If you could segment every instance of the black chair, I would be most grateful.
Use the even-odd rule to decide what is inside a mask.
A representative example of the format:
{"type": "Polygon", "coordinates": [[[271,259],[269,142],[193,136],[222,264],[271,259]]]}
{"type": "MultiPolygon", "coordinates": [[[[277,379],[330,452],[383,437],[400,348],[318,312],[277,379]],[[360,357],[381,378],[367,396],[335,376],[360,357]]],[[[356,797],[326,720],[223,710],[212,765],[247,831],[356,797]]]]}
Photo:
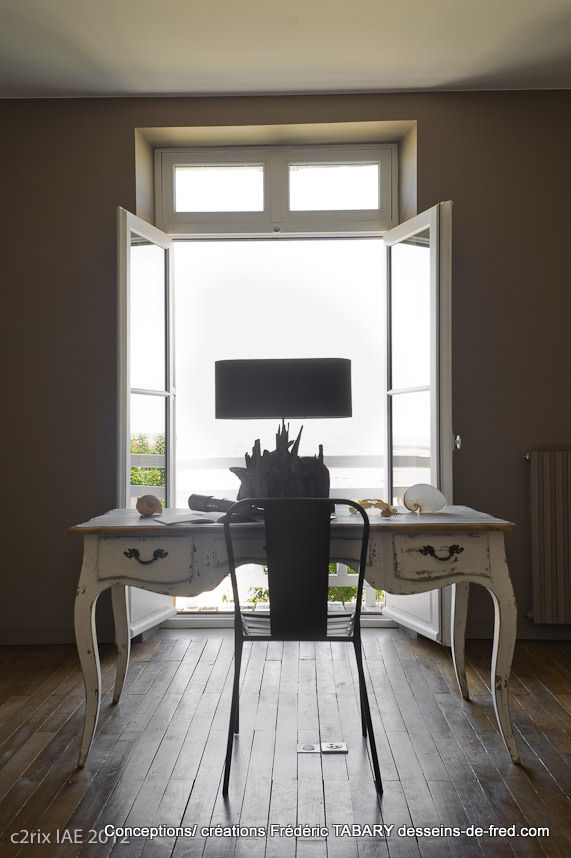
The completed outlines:
{"type": "Polygon", "coordinates": [[[353,643],[358,671],[363,737],[368,735],[376,789],[380,795],[382,786],[363,666],[360,629],[360,615],[369,532],[369,521],[366,512],[358,503],[346,499],[308,498],[248,499],[237,502],[228,511],[225,523],[225,535],[235,608],[235,659],[233,689],[223,787],[223,795],[228,792],[234,735],[239,733],[239,678],[244,641],[296,640],[305,641],[344,641],[353,643]],[[356,605],[353,613],[328,613],[328,588],[330,537],[330,520],[333,504],[353,507],[360,513],[363,523],[356,605]],[[240,611],[232,536],[233,527],[247,526],[231,521],[236,514],[254,508],[263,515],[265,527],[265,548],[267,561],[270,607],[268,612],[240,611]]]}

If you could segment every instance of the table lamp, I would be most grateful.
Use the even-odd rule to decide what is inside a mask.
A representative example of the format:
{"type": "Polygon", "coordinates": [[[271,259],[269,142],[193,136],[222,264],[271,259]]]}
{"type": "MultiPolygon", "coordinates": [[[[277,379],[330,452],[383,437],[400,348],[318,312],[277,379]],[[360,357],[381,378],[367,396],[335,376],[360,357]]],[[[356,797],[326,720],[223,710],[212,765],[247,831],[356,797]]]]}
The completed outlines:
{"type": "Polygon", "coordinates": [[[215,416],[219,419],[255,419],[280,418],[282,422],[276,436],[276,450],[261,452],[260,439],[256,440],[251,455],[245,453],[246,467],[229,469],[242,481],[237,499],[252,497],[329,497],[329,473],[323,461],[323,445],[319,445],[319,456],[300,457],[298,453],[303,425],[294,443],[288,439],[289,427],[285,425],[285,418],[335,418],[352,416],[351,391],[351,360],[338,358],[301,358],[297,359],[259,359],[221,360],[215,362],[215,416]]]}

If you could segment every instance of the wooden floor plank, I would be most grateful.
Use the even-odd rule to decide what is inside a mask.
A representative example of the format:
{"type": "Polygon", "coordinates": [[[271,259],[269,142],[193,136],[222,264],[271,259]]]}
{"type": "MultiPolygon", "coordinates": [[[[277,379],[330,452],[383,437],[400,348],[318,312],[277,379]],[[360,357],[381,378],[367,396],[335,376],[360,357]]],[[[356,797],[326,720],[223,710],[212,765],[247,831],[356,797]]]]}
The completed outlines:
{"type": "Polygon", "coordinates": [[[55,733],[44,731],[36,731],[12,757],[8,763],[0,770],[0,799],[12,788],[15,781],[21,777],[45,746],[50,742],[55,733]]]}
{"type": "Polygon", "coordinates": [[[265,827],[268,821],[270,801],[275,737],[275,730],[271,727],[267,730],[256,730],[254,734],[240,816],[240,825],[245,827],[252,826],[265,827]]]}
{"type": "Polygon", "coordinates": [[[296,858],[326,858],[327,854],[327,844],[325,840],[314,840],[298,838],[296,848],[296,858]]]}
{"type": "Polygon", "coordinates": [[[399,781],[391,781],[385,784],[382,798],[383,818],[384,823],[394,826],[387,838],[387,845],[390,858],[419,858],[420,854],[417,839],[414,835],[399,834],[399,830],[412,828],[412,820],[402,785],[399,781]]]}
{"type": "MultiPolygon", "coordinates": [[[[206,742],[198,771],[181,822],[183,826],[191,826],[195,823],[202,825],[208,824],[212,814],[212,810],[219,791],[222,771],[226,748],[226,731],[210,731],[206,742]]],[[[207,838],[201,835],[200,830],[194,838],[178,838],[172,854],[174,858],[196,858],[202,856],[207,838]]]]}
{"type": "MultiPolygon", "coordinates": [[[[315,654],[315,645],[303,643],[300,648],[298,699],[298,743],[320,743],[315,654]]],[[[317,754],[297,754],[298,800],[297,822],[304,825],[315,826],[325,826],[322,763],[321,756],[317,754]]],[[[302,844],[301,849],[309,848],[302,844]]]]}
{"type": "Polygon", "coordinates": [[[330,774],[324,774],[325,812],[326,824],[329,832],[327,840],[327,852],[328,858],[357,858],[358,854],[357,838],[342,834],[342,826],[347,825],[351,826],[354,822],[352,807],[351,791],[345,768],[345,777],[338,781],[330,774]]]}
{"type": "Polygon", "coordinates": [[[297,813],[297,779],[292,777],[286,778],[278,778],[274,775],[270,805],[268,825],[270,826],[270,834],[267,838],[265,854],[266,858],[294,858],[296,851],[296,837],[280,833],[279,827],[276,834],[271,834],[271,825],[281,826],[286,829],[295,825],[297,813]]]}
{"type": "Polygon", "coordinates": [[[440,821],[439,827],[453,830],[451,835],[444,835],[447,839],[452,855],[458,858],[482,858],[482,853],[476,838],[470,837],[464,833],[455,834],[455,829],[462,833],[468,826],[468,820],[454,784],[450,782],[440,780],[427,783],[440,821]]]}

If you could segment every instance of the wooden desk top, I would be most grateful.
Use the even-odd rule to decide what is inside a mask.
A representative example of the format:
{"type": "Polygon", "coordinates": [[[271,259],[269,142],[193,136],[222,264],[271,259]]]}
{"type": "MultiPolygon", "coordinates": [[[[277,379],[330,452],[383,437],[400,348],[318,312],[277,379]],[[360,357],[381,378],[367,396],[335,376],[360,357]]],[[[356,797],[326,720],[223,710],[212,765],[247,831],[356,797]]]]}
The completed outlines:
{"type": "MultiPolygon", "coordinates": [[[[95,534],[111,536],[158,536],[163,532],[165,536],[185,536],[205,530],[209,532],[220,532],[222,525],[213,520],[223,514],[201,513],[182,509],[164,511],[170,515],[176,514],[179,522],[166,524],[155,518],[142,518],[135,509],[115,509],[70,528],[71,532],[82,535],[95,534]]],[[[434,514],[420,514],[404,511],[387,518],[382,518],[377,510],[368,510],[372,534],[384,532],[404,533],[427,532],[461,532],[510,531],[517,527],[512,523],[463,506],[448,506],[441,512],[434,514]]],[[[355,516],[344,510],[338,513],[332,524],[333,532],[359,531],[361,527],[359,516],[355,516]]],[[[259,528],[262,523],[245,523],[233,525],[240,528],[259,528]]]]}

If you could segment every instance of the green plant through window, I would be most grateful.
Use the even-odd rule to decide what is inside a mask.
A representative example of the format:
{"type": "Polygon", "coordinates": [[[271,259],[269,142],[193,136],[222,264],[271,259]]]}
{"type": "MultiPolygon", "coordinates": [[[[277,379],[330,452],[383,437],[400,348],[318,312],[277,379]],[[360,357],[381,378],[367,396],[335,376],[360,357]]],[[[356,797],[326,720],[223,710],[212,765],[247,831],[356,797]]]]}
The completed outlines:
{"type": "MultiPolygon", "coordinates": [[[[149,438],[149,436],[142,434],[132,436],[130,450],[131,454],[139,454],[162,455],[166,455],[166,443],[164,434],[149,438]]],[[[165,486],[165,467],[140,467],[136,466],[130,468],[130,485],[147,486],[165,486]]]]}
{"type": "MultiPolygon", "coordinates": [[[[358,586],[330,586],[328,592],[328,601],[333,602],[341,602],[344,608],[347,602],[355,601],[357,594],[358,586]]],[[[249,588],[249,594],[248,603],[253,604],[255,608],[259,603],[269,603],[269,589],[259,586],[249,588]]],[[[333,575],[336,574],[337,563],[329,563],[329,573],[333,575]]],[[[383,597],[383,590],[375,590],[376,601],[380,601],[383,597]]],[[[356,571],[347,567],[347,573],[357,575],[356,571]]],[[[267,567],[264,567],[265,574],[267,574],[267,567]]]]}

